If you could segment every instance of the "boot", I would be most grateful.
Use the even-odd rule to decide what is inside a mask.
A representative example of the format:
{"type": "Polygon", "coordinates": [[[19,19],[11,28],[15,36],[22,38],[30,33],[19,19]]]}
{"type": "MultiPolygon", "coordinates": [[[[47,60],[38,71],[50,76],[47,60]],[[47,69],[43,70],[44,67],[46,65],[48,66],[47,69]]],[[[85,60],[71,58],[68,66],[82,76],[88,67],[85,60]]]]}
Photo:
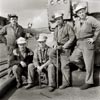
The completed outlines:
{"type": "Polygon", "coordinates": [[[84,85],[79,88],[82,90],[84,90],[89,88],[92,87],[92,84],[89,84],[85,83],[84,85]]]}
{"type": "Polygon", "coordinates": [[[34,85],[31,83],[29,83],[25,88],[25,89],[29,89],[33,87],[34,85]]]}

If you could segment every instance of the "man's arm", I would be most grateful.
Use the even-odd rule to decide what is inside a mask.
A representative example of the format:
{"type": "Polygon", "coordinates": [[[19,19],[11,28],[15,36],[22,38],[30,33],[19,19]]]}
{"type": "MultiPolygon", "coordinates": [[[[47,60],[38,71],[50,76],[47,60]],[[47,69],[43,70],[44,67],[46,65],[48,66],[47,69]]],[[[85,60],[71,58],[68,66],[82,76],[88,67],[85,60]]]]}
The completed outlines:
{"type": "Polygon", "coordinates": [[[99,33],[100,35],[100,22],[94,18],[92,17],[91,19],[92,25],[95,30],[93,31],[95,31],[94,34],[93,40],[96,41],[96,38],[97,40],[99,33]]]}
{"type": "Polygon", "coordinates": [[[39,66],[38,55],[37,49],[35,49],[34,54],[34,60],[33,58],[34,62],[35,67],[38,67],[39,66]]]}
{"type": "Polygon", "coordinates": [[[7,27],[5,25],[0,31],[0,39],[3,43],[7,44],[7,41],[5,36],[7,33],[7,27]]]}

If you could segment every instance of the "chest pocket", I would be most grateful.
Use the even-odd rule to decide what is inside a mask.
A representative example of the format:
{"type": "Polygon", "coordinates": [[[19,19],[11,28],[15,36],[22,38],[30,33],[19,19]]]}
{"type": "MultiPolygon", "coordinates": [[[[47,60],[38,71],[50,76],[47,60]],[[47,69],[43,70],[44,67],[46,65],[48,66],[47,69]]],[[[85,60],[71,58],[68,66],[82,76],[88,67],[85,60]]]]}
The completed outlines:
{"type": "Polygon", "coordinates": [[[48,59],[49,58],[48,55],[48,49],[46,48],[43,50],[38,50],[38,60],[40,64],[41,64],[45,63],[48,59]]]}
{"type": "Polygon", "coordinates": [[[92,31],[92,25],[88,22],[86,20],[80,28],[83,34],[84,33],[91,33],[92,31]]]}

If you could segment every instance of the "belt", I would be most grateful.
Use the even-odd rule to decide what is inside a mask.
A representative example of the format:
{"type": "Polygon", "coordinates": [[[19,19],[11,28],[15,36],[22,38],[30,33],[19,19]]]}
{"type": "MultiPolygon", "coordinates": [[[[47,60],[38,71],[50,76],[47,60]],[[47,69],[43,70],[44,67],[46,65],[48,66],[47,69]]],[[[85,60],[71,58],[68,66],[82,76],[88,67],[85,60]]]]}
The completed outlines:
{"type": "Polygon", "coordinates": [[[91,37],[86,37],[76,39],[78,40],[83,40],[94,37],[92,35],[91,37]]]}

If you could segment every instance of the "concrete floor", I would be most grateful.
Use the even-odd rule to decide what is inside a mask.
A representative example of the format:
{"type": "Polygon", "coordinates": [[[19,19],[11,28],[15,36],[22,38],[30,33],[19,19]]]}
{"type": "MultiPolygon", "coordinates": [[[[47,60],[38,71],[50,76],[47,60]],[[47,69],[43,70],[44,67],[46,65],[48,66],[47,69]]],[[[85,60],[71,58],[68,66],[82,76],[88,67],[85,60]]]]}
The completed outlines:
{"type": "Polygon", "coordinates": [[[32,88],[28,90],[24,90],[26,89],[23,87],[19,89],[16,90],[16,89],[11,90],[8,95],[10,96],[5,95],[7,96],[1,100],[100,100],[100,86],[96,86],[98,87],[94,87],[87,90],[81,90],[77,87],[70,87],[63,90],[56,89],[54,92],[48,92],[48,88],[46,87],[42,89],[38,89],[35,87],[32,88]]]}

